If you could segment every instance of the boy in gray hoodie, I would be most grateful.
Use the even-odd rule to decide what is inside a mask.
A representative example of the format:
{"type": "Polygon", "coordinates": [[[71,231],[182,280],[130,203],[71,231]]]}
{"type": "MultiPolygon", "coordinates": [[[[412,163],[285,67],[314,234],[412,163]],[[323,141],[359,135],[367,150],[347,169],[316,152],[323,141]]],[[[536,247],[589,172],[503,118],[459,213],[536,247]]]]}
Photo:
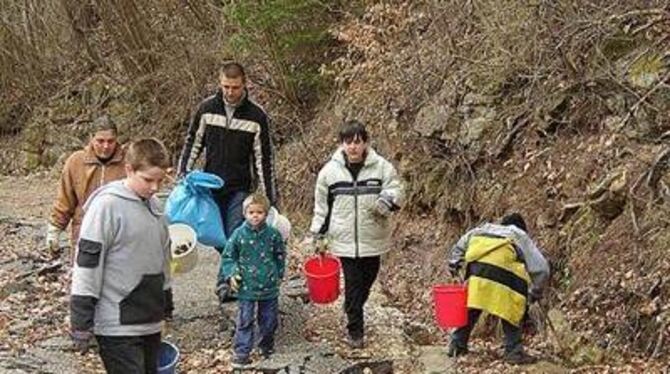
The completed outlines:
{"type": "Polygon", "coordinates": [[[166,223],[158,208],[157,200],[153,195],[158,191],[170,162],[164,145],[156,139],[148,138],[133,142],[128,149],[125,168],[127,175],[125,179],[108,184],[95,191],[84,206],[84,214],[73,273],[70,307],[71,311],[71,336],[77,350],[85,352],[94,334],[100,347],[100,354],[107,373],[155,373],[157,369],[157,358],[161,340],[160,333],[165,311],[171,302],[169,261],[170,257],[170,243],[166,223]]]}

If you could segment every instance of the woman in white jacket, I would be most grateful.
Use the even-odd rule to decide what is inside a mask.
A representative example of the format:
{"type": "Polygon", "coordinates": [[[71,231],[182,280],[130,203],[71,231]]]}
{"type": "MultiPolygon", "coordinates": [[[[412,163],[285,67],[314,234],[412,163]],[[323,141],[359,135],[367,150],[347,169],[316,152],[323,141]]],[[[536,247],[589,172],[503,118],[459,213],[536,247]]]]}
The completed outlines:
{"type": "Polygon", "coordinates": [[[393,165],[374,151],[369,145],[369,135],[363,124],[358,121],[353,120],[345,123],[339,133],[340,146],[319,173],[316,184],[314,214],[310,228],[312,242],[321,239],[327,234],[330,240],[329,248],[333,254],[339,257],[342,263],[345,283],[345,300],[344,307],[347,317],[348,343],[353,348],[362,348],[364,344],[364,327],[363,308],[380,267],[380,255],[388,250],[391,226],[389,220],[391,214],[400,209],[403,193],[401,183],[393,165]]]}

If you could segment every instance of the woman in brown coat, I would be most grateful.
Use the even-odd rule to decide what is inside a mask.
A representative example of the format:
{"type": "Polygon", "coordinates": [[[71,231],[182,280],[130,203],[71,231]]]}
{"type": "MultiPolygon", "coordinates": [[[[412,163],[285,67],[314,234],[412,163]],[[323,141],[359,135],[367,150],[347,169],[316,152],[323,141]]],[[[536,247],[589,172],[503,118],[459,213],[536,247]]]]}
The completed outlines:
{"type": "Polygon", "coordinates": [[[51,250],[58,249],[61,234],[71,222],[71,243],[76,245],[83,216],[82,207],[94,190],[105,184],[125,177],[124,160],[125,150],[117,141],[117,127],[106,115],[93,122],[92,136],[88,144],[81,150],[74,152],[66,161],[62,172],[58,189],[58,195],[53,205],[47,228],[46,245],[51,250]]]}

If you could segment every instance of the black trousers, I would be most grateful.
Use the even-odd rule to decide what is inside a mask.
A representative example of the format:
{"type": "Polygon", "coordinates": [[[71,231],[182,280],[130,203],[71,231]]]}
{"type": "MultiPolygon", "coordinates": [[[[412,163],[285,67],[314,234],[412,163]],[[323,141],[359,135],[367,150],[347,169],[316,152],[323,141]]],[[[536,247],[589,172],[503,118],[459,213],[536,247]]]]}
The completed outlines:
{"type": "Polygon", "coordinates": [[[364,337],[364,305],[369,296],[370,290],[378,274],[380,266],[380,256],[374,256],[372,257],[352,258],[340,257],[343,269],[345,284],[345,298],[344,307],[348,322],[347,329],[350,337],[354,339],[359,339],[364,337]]]}
{"type": "Polygon", "coordinates": [[[100,353],[105,369],[108,374],[156,374],[158,367],[158,357],[161,339],[160,333],[141,336],[107,336],[95,335],[99,345],[100,353]]]}

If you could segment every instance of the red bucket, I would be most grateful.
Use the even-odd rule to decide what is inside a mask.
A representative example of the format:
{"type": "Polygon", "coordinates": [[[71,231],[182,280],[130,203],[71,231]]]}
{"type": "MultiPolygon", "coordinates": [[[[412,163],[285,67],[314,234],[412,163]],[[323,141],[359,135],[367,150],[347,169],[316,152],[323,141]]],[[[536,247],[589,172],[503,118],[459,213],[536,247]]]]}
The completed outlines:
{"type": "Polygon", "coordinates": [[[306,279],[309,296],[312,302],[320,304],[326,304],[335,301],[339,295],[340,271],[341,266],[338,258],[327,254],[319,257],[319,255],[308,258],[304,265],[303,269],[306,279]]]}
{"type": "Polygon", "coordinates": [[[438,326],[444,329],[462,327],[468,324],[467,301],[467,287],[463,284],[440,284],[433,286],[433,296],[435,312],[435,316],[438,326]]]}

